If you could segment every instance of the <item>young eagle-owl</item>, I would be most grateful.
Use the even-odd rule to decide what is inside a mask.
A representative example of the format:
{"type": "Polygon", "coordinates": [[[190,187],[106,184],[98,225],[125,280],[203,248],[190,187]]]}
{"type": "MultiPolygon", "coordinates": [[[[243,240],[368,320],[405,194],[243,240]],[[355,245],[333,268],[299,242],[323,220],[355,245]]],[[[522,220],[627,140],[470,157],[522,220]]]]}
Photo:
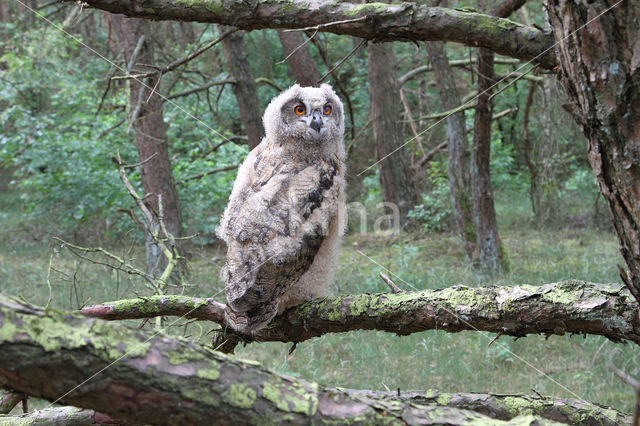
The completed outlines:
{"type": "Polygon", "coordinates": [[[258,146],[251,151],[239,169],[229,201],[222,218],[218,233],[228,246],[226,264],[222,271],[227,299],[226,317],[229,324],[238,331],[249,332],[262,328],[277,314],[289,307],[310,299],[328,295],[346,219],[345,188],[344,112],[342,103],[329,85],[323,84],[318,88],[293,86],[272,100],[265,112],[263,119],[266,135],[258,146]]]}

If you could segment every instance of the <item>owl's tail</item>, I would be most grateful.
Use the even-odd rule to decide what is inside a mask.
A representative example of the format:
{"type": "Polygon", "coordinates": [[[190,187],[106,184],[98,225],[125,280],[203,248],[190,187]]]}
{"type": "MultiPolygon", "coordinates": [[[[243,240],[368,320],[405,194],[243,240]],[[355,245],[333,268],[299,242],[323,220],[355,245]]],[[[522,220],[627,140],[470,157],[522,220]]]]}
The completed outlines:
{"type": "Polygon", "coordinates": [[[225,312],[225,318],[228,324],[235,330],[241,333],[248,333],[260,330],[268,324],[278,312],[278,302],[276,300],[266,304],[260,305],[257,307],[247,311],[234,311],[232,307],[227,305],[225,312]]]}

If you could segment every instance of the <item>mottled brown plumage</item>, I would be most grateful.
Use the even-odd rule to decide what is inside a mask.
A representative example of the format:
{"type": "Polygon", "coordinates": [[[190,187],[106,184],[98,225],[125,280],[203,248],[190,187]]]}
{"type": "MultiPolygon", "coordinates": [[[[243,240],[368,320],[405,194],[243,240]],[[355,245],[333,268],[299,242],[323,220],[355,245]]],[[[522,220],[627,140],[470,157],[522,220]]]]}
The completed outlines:
{"type": "Polygon", "coordinates": [[[227,298],[227,321],[238,331],[248,332],[262,328],[279,312],[302,301],[328,295],[346,218],[344,199],[345,186],[344,117],[342,104],[329,85],[324,84],[319,88],[308,88],[295,85],[275,98],[268,107],[263,118],[266,134],[261,144],[250,153],[241,166],[217,233],[228,245],[226,265],[222,272],[227,298]]]}

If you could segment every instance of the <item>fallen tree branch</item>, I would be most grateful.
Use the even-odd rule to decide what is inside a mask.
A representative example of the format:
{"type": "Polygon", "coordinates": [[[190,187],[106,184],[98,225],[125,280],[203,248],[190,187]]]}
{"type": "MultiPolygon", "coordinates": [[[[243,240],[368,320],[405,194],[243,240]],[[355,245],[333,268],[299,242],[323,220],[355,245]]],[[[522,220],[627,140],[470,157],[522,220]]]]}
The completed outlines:
{"type": "Polygon", "coordinates": [[[16,405],[23,401],[28,396],[23,393],[12,391],[6,391],[6,393],[0,395],[0,415],[7,414],[11,412],[16,405]]]}
{"type": "MultiPolygon", "coordinates": [[[[248,336],[242,336],[244,340],[294,342],[299,342],[328,333],[346,332],[353,330],[379,330],[404,335],[435,329],[453,332],[471,330],[492,332],[521,338],[529,334],[562,335],[567,333],[600,335],[617,342],[628,341],[640,344],[640,322],[637,304],[623,286],[616,284],[597,284],[572,280],[538,286],[482,287],[476,288],[457,286],[442,289],[413,292],[350,295],[320,299],[302,304],[285,312],[273,320],[268,327],[248,336]]],[[[140,299],[132,299],[86,307],[80,311],[85,315],[110,320],[145,318],[156,316],[171,315],[217,322],[225,328],[224,315],[225,305],[211,299],[180,296],[159,296],[140,299]]]]}
{"type": "Polygon", "coordinates": [[[56,425],[75,426],[95,425],[97,424],[104,425],[126,425],[131,423],[122,420],[118,420],[104,414],[91,410],[67,406],[61,407],[48,408],[20,415],[15,415],[11,416],[5,415],[0,415],[0,424],[27,426],[56,425]]]}
{"type": "MultiPolygon", "coordinates": [[[[213,421],[224,424],[270,423],[315,424],[326,422],[337,424],[445,424],[454,425],[481,422],[496,424],[530,424],[549,423],[537,415],[518,416],[519,410],[510,411],[511,421],[504,422],[479,413],[483,407],[476,406],[478,412],[447,406],[434,406],[412,399],[387,400],[384,395],[327,388],[311,382],[270,372],[254,362],[245,361],[207,349],[184,339],[130,329],[120,324],[112,324],[96,319],[37,309],[5,298],[0,298],[0,384],[24,393],[53,401],[98,411],[114,417],[147,424],[209,424],[213,421]]],[[[592,406],[615,421],[626,417],[614,410],[592,406]]]]}
{"type": "Polygon", "coordinates": [[[525,412],[563,423],[572,424],[620,425],[629,423],[632,417],[616,410],[607,411],[604,407],[584,401],[570,398],[559,398],[518,394],[466,393],[446,393],[435,390],[429,390],[425,392],[393,392],[379,392],[345,389],[345,392],[354,397],[361,395],[380,400],[411,402],[422,404],[452,407],[476,411],[480,411],[494,419],[508,420],[513,418],[516,412],[521,413],[525,412]]]}
{"type": "Polygon", "coordinates": [[[524,26],[509,20],[473,12],[425,6],[413,3],[387,4],[378,3],[368,4],[359,4],[347,2],[315,2],[311,7],[308,1],[298,0],[283,2],[273,0],[263,1],[221,0],[192,0],[188,2],[163,0],[147,0],[134,2],[127,0],[86,0],[89,6],[115,13],[122,13],[128,16],[161,20],[193,21],[231,25],[244,30],[271,28],[298,28],[313,27],[321,31],[349,35],[375,41],[395,41],[434,40],[453,41],[476,47],[486,47],[500,54],[538,63],[545,68],[552,69],[557,63],[553,48],[553,35],[535,28],[524,26]]]}

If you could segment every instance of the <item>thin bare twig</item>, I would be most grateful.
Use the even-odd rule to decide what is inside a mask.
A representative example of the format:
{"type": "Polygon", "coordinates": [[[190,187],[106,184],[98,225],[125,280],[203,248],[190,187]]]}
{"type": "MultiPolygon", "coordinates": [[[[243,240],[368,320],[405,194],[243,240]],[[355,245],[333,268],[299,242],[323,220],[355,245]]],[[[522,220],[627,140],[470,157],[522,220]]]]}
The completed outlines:
{"type": "Polygon", "coordinates": [[[366,39],[362,39],[362,41],[355,47],[343,58],[317,81],[317,84],[319,84],[327,77],[331,74],[341,65],[347,60],[354,54],[355,54],[358,49],[368,42],[367,41],[366,39]]]}
{"type": "MultiPolygon", "coordinates": [[[[306,45],[308,43],[317,35],[318,31],[317,28],[314,33],[309,37],[301,44],[294,49],[293,49],[291,53],[285,57],[282,61],[277,62],[276,65],[280,65],[283,64],[300,49],[306,45]]],[[[287,31],[286,29],[285,32],[287,31]]]]}
{"type": "Polygon", "coordinates": [[[181,59],[173,62],[165,66],[160,68],[156,71],[133,75],[127,72],[128,75],[111,77],[113,80],[117,80],[140,79],[149,77],[158,74],[163,74],[172,71],[182,65],[194,59],[232,34],[238,31],[238,28],[232,28],[221,35],[216,39],[206,44],[205,46],[181,59]]]}
{"type": "Polygon", "coordinates": [[[431,161],[436,154],[444,149],[448,147],[448,140],[445,140],[431,150],[427,153],[419,160],[410,167],[415,170],[422,168],[431,161]]]}
{"type": "Polygon", "coordinates": [[[349,142],[346,149],[347,153],[349,153],[353,145],[360,137],[371,123],[372,123],[373,119],[371,116],[367,121],[360,129],[353,139],[349,142]]]}
{"type": "Polygon", "coordinates": [[[145,35],[143,34],[139,38],[132,54],[128,63],[127,64],[127,74],[131,74],[130,73],[134,66],[137,58],[143,46],[145,39],[145,35]]]}
{"type": "Polygon", "coordinates": [[[207,83],[203,85],[167,96],[164,100],[169,100],[190,95],[202,91],[207,90],[212,87],[220,85],[231,84],[235,83],[237,81],[234,79],[224,79],[226,80],[215,81],[207,83]]]}
{"type": "Polygon", "coordinates": [[[153,278],[148,274],[138,269],[130,264],[125,260],[114,254],[100,247],[91,248],[87,247],[84,247],[70,243],[57,237],[52,238],[68,248],[77,256],[92,263],[109,267],[113,269],[116,269],[131,275],[136,275],[141,277],[151,284],[155,284],[153,278]],[[93,259],[80,252],[89,253],[99,253],[116,262],[117,266],[108,262],[104,262],[93,259]]]}
{"type": "Polygon", "coordinates": [[[636,394],[636,403],[635,405],[632,423],[633,426],[640,426],[640,382],[627,374],[623,371],[615,367],[613,364],[609,363],[608,368],[619,378],[625,383],[632,387],[636,394]]]}
{"type": "Polygon", "coordinates": [[[178,183],[183,183],[192,180],[199,179],[206,176],[217,173],[233,170],[239,167],[238,163],[237,165],[233,165],[220,168],[201,173],[187,177],[177,182],[178,183]]]}
{"type": "Polygon", "coordinates": [[[283,91],[284,89],[278,85],[278,84],[271,80],[264,77],[259,77],[254,80],[256,84],[266,84],[274,88],[279,91],[283,91]]]}
{"type": "Polygon", "coordinates": [[[394,294],[402,293],[402,289],[401,289],[385,274],[381,271],[379,273],[380,278],[389,286],[394,294]]]}
{"type": "Polygon", "coordinates": [[[348,23],[357,22],[368,19],[368,16],[363,16],[357,18],[338,21],[331,22],[314,26],[296,29],[291,29],[283,30],[286,32],[302,31],[317,30],[328,27],[348,23]]]}
{"type": "Polygon", "coordinates": [[[155,152],[147,158],[139,162],[131,164],[128,164],[120,163],[120,158],[118,152],[118,156],[113,158],[113,159],[117,164],[125,169],[131,169],[136,168],[145,164],[152,160],[152,159],[158,155],[158,154],[159,153],[155,152]]]}
{"type": "Polygon", "coordinates": [[[49,264],[47,271],[46,283],[48,287],[49,292],[49,296],[47,302],[45,306],[45,311],[48,309],[52,300],[53,296],[52,288],[50,280],[50,275],[51,273],[53,260],[54,252],[52,252],[50,257],[49,264]]]}

